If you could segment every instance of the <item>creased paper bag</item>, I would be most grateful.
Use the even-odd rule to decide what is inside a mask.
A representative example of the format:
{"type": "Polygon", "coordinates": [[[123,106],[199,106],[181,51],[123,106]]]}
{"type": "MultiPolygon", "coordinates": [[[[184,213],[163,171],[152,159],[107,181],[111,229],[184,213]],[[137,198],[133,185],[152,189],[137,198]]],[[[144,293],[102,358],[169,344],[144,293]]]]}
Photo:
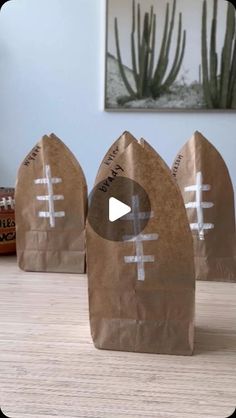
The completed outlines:
{"type": "Polygon", "coordinates": [[[109,169],[112,165],[119,157],[129,144],[136,140],[133,135],[129,132],[125,131],[112,145],[105,155],[102,161],[98,170],[95,182],[95,184],[99,183],[100,181],[106,177],[106,173],[109,172],[109,169]]]}
{"type": "Polygon", "coordinates": [[[8,188],[0,187],[0,254],[14,254],[16,251],[16,241],[15,220],[15,211],[14,188],[8,188]]]}
{"type": "Polygon", "coordinates": [[[85,222],[87,206],[87,187],[83,172],[75,157],[62,141],[53,134],[49,136],[45,135],[36,145],[22,163],[18,173],[15,198],[16,202],[17,255],[19,267],[27,271],[35,271],[75,273],[84,273],[85,269],[85,222]]]}
{"type": "MultiPolygon", "coordinates": [[[[104,173],[104,179],[109,176],[112,170],[118,165],[122,168],[120,176],[133,180],[142,186],[147,193],[151,203],[150,218],[144,230],[132,240],[114,241],[107,240],[98,235],[87,221],[87,245],[90,319],[91,332],[94,343],[97,348],[114,350],[185,355],[191,355],[193,351],[194,333],[194,315],[195,293],[194,264],[191,232],[189,227],[186,213],[180,192],[173,179],[170,170],[154,150],[143,140],[139,143],[133,139],[104,173]],[[138,256],[137,252],[141,245],[142,256],[138,256]],[[132,258],[132,263],[126,262],[132,258]]],[[[119,146],[119,142],[123,141],[122,137],[115,144],[119,146]]],[[[109,220],[106,227],[109,228],[109,220]]]]}
{"type": "Polygon", "coordinates": [[[172,172],[180,188],[185,204],[192,232],[194,242],[195,264],[196,278],[201,280],[236,281],[235,235],[235,225],[234,194],[231,181],[227,167],[222,157],[213,145],[199,132],[195,132],[191,139],[185,144],[178,154],[172,168],[172,172]]]}

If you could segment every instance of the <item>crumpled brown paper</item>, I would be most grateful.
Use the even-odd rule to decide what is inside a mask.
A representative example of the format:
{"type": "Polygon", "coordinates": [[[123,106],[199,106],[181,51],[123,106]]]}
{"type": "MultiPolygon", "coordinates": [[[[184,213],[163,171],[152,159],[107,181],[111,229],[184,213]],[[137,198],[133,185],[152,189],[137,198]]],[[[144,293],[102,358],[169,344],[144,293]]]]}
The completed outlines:
{"type": "Polygon", "coordinates": [[[191,227],[194,244],[196,279],[203,280],[232,281],[236,281],[235,235],[235,225],[234,194],[231,179],[226,165],[222,157],[213,145],[199,132],[197,131],[178,153],[172,168],[172,173],[180,188],[186,207],[186,209],[191,227]]]}
{"type": "Polygon", "coordinates": [[[85,222],[87,207],[87,189],[85,177],[79,163],[71,152],[59,138],[53,134],[49,136],[45,135],[35,146],[23,162],[18,173],[15,196],[16,204],[17,255],[20,268],[27,271],[32,271],[84,273],[85,269],[85,222]]]}

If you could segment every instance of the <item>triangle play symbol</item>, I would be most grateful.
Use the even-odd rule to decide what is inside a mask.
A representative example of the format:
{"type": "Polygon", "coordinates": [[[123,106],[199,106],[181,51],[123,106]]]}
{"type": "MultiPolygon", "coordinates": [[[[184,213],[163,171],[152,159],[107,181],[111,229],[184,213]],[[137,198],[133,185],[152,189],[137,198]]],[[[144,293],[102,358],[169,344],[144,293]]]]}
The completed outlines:
{"type": "Polygon", "coordinates": [[[112,222],[113,222],[127,214],[131,212],[131,207],[125,204],[119,200],[113,197],[112,196],[109,200],[109,221],[112,222]]]}

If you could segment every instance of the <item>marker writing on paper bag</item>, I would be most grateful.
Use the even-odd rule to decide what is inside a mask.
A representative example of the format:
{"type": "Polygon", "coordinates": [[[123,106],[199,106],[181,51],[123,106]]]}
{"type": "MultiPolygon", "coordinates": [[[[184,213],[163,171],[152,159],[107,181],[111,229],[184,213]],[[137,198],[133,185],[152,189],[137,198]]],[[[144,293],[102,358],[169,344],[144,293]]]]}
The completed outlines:
{"type": "Polygon", "coordinates": [[[103,183],[101,187],[99,187],[99,190],[105,193],[107,192],[111,184],[119,174],[120,171],[124,172],[124,170],[120,165],[116,165],[114,169],[111,170],[110,176],[108,176],[106,180],[103,183]]]}
{"type": "Polygon", "coordinates": [[[183,157],[183,155],[179,154],[176,160],[175,161],[173,168],[173,176],[176,177],[181,161],[183,157]]]}
{"type": "Polygon", "coordinates": [[[109,154],[108,158],[104,163],[104,164],[109,166],[112,163],[119,151],[119,147],[117,145],[116,148],[109,154]]]}
{"type": "Polygon", "coordinates": [[[40,146],[36,146],[33,150],[31,154],[29,155],[28,156],[24,162],[25,167],[30,165],[31,161],[35,161],[36,157],[37,157],[39,152],[40,152],[41,147],[40,146]]]}

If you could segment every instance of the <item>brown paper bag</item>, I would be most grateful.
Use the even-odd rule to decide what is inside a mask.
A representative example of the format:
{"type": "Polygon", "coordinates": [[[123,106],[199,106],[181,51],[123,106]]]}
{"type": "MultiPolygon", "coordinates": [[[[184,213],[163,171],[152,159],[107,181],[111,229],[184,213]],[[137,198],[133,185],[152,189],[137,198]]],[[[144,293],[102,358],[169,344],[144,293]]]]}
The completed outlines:
{"type": "MultiPolygon", "coordinates": [[[[89,290],[89,305],[91,332],[94,343],[97,348],[140,352],[191,355],[193,351],[194,329],[194,308],[195,286],[192,238],[182,198],[178,188],[173,180],[170,170],[154,150],[143,140],[140,144],[133,139],[116,160],[109,167],[109,171],[104,171],[107,177],[118,165],[122,168],[113,183],[120,177],[131,179],[140,184],[148,194],[151,204],[150,218],[144,230],[134,239],[117,242],[104,239],[95,232],[87,221],[87,247],[89,290]],[[141,245],[143,255],[138,257],[138,249],[141,245]]],[[[109,220],[106,224],[109,230],[109,220]]],[[[118,143],[123,141],[122,136],[118,143]]]]}
{"type": "Polygon", "coordinates": [[[102,161],[98,170],[95,182],[95,184],[99,183],[100,181],[106,177],[106,174],[111,166],[119,157],[129,144],[136,140],[130,132],[126,131],[115,141],[107,152],[102,161]]]}
{"type": "Polygon", "coordinates": [[[19,169],[15,195],[16,207],[17,253],[19,267],[27,271],[34,271],[80,273],[84,273],[85,269],[85,222],[87,207],[87,187],[83,172],[78,162],[71,152],[59,138],[52,134],[49,136],[45,136],[39,141],[26,158],[19,169]]]}
{"type": "Polygon", "coordinates": [[[184,199],[194,241],[195,262],[196,278],[202,280],[236,281],[235,236],[235,227],[234,194],[232,185],[228,170],[222,157],[212,144],[197,131],[193,136],[183,147],[178,154],[172,168],[173,175],[177,181],[184,199]]]}
{"type": "Polygon", "coordinates": [[[16,242],[15,221],[15,211],[14,188],[8,188],[0,187],[0,254],[12,254],[16,252],[16,242]]]}

